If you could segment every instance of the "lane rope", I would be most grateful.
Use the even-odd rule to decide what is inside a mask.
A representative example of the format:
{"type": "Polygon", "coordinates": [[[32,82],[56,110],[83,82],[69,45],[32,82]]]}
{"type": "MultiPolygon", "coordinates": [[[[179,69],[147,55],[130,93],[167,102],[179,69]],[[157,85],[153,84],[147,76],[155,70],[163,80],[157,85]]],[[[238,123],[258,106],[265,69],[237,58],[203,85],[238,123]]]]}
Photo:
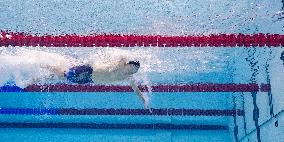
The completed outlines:
{"type": "Polygon", "coordinates": [[[0,31],[0,47],[2,46],[6,47],[11,46],[33,46],[56,47],[134,47],[136,46],[143,47],[204,47],[265,47],[263,46],[275,47],[284,46],[284,35],[278,34],[261,33],[253,34],[222,34],[200,35],[169,36],[167,35],[139,35],[105,34],[101,34],[79,35],[74,34],[54,35],[41,35],[25,33],[15,32],[0,31]]]}
{"type": "Polygon", "coordinates": [[[142,129],[163,130],[212,130],[228,130],[228,126],[220,125],[194,125],[196,124],[188,125],[164,123],[146,124],[134,123],[136,124],[116,124],[100,123],[102,124],[94,123],[28,123],[4,122],[0,122],[0,128],[51,128],[80,129],[142,129]]]}
{"type": "Polygon", "coordinates": [[[223,109],[225,110],[219,109],[197,109],[175,108],[151,108],[151,112],[147,109],[136,109],[114,108],[87,108],[83,109],[65,108],[0,108],[0,115],[138,115],[165,116],[237,116],[243,116],[245,115],[243,110],[237,109],[223,109]]]}
{"type": "MultiPolygon", "coordinates": [[[[269,84],[261,84],[260,86],[257,84],[220,84],[206,83],[204,84],[198,84],[168,85],[155,85],[150,87],[152,92],[257,92],[261,91],[262,92],[267,92],[271,89],[269,84]]],[[[31,85],[27,87],[22,89],[17,86],[13,85],[5,85],[1,87],[0,88],[0,92],[133,92],[132,88],[129,86],[125,86],[113,85],[109,86],[103,85],[85,85],[63,84],[57,84],[55,85],[31,85]]],[[[149,91],[147,86],[139,86],[140,90],[143,92],[147,92],[149,91]]]]}

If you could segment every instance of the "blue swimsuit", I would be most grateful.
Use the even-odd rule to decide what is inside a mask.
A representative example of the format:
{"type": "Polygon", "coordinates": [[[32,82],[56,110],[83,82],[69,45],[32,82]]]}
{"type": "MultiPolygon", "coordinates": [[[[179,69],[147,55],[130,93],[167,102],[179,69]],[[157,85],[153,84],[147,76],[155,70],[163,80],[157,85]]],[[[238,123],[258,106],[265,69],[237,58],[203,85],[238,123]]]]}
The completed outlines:
{"type": "Polygon", "coordinates": [[[84,84],[86,83],[90,83],[94,82],[92,80],[92,76],[93,68],[89,65],[78,65],[80,66],[75,66],[69,69],[70,70],[63,75],[67,78],[67,80],[73,83],[84,84]]]}

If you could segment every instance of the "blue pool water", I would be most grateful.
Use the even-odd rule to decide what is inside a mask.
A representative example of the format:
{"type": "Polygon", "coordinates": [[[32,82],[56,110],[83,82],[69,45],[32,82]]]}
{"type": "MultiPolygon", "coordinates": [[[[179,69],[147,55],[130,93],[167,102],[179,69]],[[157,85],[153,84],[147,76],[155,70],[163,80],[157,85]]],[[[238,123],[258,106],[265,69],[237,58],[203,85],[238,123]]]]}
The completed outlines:
{"type": "MultiPolygon", "coordinates": [[[[118,56],[127,54],[131,54],[131,58],[139,59],[141,63],[141,68],[135,77],[138,83],[147,85],[170,84],[220,83],[242,83],[271,84],[271,92],[257,92],[255,102],[252,92],[241,93],[237,92],[153,92],[147,94],[151,97],[150,108],[163,108],[215,110],[228,110],[237,109],[244,110],[246,116],[190,116],[168,115],[164,116],[150,115],[52,115],[48,114],[38,115],[0,114],[0,124],[17,123],[54,123],[59,125],[63,123],[92,124],[158,124],[181,125],[215,125],[227,127],[226,129],[212,130],[180,129],[114,129],[60,128],[0,128],[1,142],[36,141],[76,141],[85,142],[89,141],[158,142],[187,142],[256,141],[271,141],[280,142],[284,137],[284,118],[283,114],[284,104],[283,90],[284,81],[283,77],[284,69],[283,63],[279,58],[284,47],[268,48],[246,48],[242,47],[234,48],[227,47],[217,48],[212,47],[198,48],[158,48],[152,47],[144,48],[138,47],[113,49],[115,48],[55,48],[33,47],[0,47],[0,80],[1,86],[8,82],[23,86],[26,80],[34,76],[39,76],[49,73],[38,68],[38,63],[60,63],[58,54],[73,57],[83,61],[87,60],[95,62],[100,57],[110,55],[118,56]],[[255,125],[254,113],[255,105],[259,108],[258,126],[255,125]],[[45,57],[41,60],[36,60],[38,56],[45,57]],[[271,115],[271,111],[275,116],[271,115]]],[[[0,30],[7,30],[37,34],[80,34],[103,33],[138,34],[187,35],[195,35],[217,33],[241,33],[250,34],[262,32],[283,34],[283,12],[281,0],[268,0],[260,1],[256,0],[224,1],[199,0],[189,1],[157,1],[153,0],[133,1],[121,1],[61,0],[46,1],[42,0],[13,1],[3,0],[0,4],[0,30]]],[[[33,93],[29,92],[16,93],[0,92],[0,108],[35,108],[42,109],[46,108],[59,109],[63,108],[86,109],[90,108],[105,109],[113,108],[118,109],[143,109],[143,104],[133,92],[97,92],[87,93],[79,92],[75,93],[65,92],[33,93]]],[[[113,85],[128,85],[127,80],[113,85]]]]}

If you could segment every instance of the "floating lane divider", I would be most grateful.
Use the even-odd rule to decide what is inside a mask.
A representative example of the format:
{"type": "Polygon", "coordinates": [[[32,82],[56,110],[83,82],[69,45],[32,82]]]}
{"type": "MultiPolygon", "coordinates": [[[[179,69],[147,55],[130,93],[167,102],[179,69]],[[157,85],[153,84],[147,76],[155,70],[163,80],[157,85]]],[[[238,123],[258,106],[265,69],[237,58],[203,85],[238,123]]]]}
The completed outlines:
{"type": "Polygon", "coordinates": [[[34,46],[57,47],[132,47],[136,46],[145,47],[205,47],[209,46],[212,47],[265,47],[263,46],[275,47],[284,46],[284,35],[276,34],[265,34],[261,33],[249,35],[241,34],[222,34],[200,35],[178,36],[156,35],[133,35],[111,34],[102,34],[80,35],[73,34],[55,35],[35,35],[27,33],[11,32],[0,31],[0,47],[3,46],[7,47],[10,46],[34,46]]]}
{"type": "Polygon", "coordinates": [[[237,109],[222,110],[218,109],[211,109],[207,110],[197,109],[189,109],[181,108],[183,109],[171,108],[160,108],[162,109],[155,108],[151,108],[152,112],[146,109],[127,109],[121,108],[117,109],[113,108],[87,108],[83,109],[65,108],[0,108],[0,115],[118,115],[126,115],[124,116],[131,115],[141,115],[162,116],[237,116],[244,116],[245,114],[243,110],[237,109]]]}
{"type": "Polygon", "coordinates": [[[42,109],[36,108],[0,108],[0,115],[59,115],[58,109],[50,108],[40,108],[42,109]]]}
{"type": "Polygon", "coordinates": [[[220,125],[194,125],[196,124],[188,125],[181,125],[166,123],[145,124],[141,124],[137,123],[133,124],[110,124],[104,123],[100,124],[96,123],[27,123],[7,122],[9,123],[0,122],[0,128],[62,128],[67,129],[65,128],[72,129],[142,129],[163,130],[228,130],[228,126],[220,125]]]}
{"type": "MultiPolygon", "coordinates": [[[[155,85],[150,87],[152,92],[259,92],[259,91],[263,92],[267,92],[271,89],[269,84],[261,84],[260,86],[257,84],[186,84],[182,85],[155,85]]],[[[11,86],[7,85],[0,87],[0,92],[133,92],[132,88],[129,86],[120,86],[114,85],[110,86],[100,85],[81,85],[61,84],[57,84],[55,85],[31,85],[23,89],[13,85],[11,86]]],[[[142,92],[148,92],[147,86],[139,86],[142,92]]]]}

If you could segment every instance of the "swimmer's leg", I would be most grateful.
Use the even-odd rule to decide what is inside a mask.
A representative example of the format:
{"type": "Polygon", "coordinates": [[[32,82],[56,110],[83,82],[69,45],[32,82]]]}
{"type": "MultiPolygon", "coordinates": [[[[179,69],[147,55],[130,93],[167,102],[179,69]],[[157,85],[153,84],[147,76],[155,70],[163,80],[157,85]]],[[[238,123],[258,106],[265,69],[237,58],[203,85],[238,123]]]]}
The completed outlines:
{"type": "Polygon", "coordinates": [[[130,83],[132,88],[137,95],[141,98],[144,104],[144,106],[145,108],[150,110],[151,112],[151,109],[149,107],[149,103],[150,99],[149,98],[146,94],[142,94],[142,93],[138,87],[138,86],[135,81],[136,80],[131,79],[130,83]]]}
{"type": "Polygon", "coordinates": [[[54,74],[50,74],[50,75],[42,77],[33,77],[28,80],[27,80],[20,85],[21,88],[26,88],[27,86],[37,84],[43,81],[51,81],[56,79],[54,74]]]}
{"type": "Polygon", "coordinates": [[[67,70],[63,68],[58,66],[43,65],[42,65],[39,67],[47,69],[51,72],[53,73],[60,78],[64,78],[64,74],[66,71],[67,70]]]}
{"type": "Polygon", "coordinates": [[[48,70],[52,73],[48,75],[43,77],[34,77],[28,80],[25,86],[36,84],[37,84],[42,81],[51,81],[61,79],[65,79],[64,74],[65,70],[63,68],[54,66],[46,65],[40,65],[40,67],[48,70]]]}

